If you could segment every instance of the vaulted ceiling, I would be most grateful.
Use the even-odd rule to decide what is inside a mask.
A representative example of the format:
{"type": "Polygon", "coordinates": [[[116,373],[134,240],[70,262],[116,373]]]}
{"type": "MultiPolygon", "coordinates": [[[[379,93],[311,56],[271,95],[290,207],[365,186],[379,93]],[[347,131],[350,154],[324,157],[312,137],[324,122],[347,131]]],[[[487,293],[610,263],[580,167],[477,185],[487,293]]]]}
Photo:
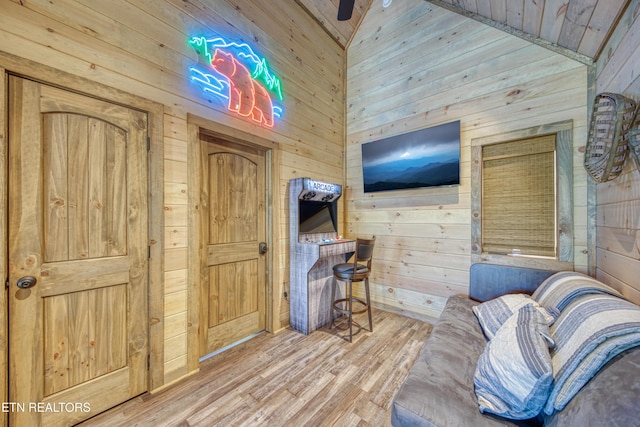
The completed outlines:
{"type": "MultiPolygon", "coordinates": [[[[602,52],[603,47],[630,0],[427,0],[431,3],[486,23],[537,43],[566,50],[586,59],[596,60],[602,52]]],[[[356,0],[352,18],[347,21],[338,21],[337,17],[339,0],[297,0],[326,30],[341,46],[346,47],[362,19],[370,7],[382,7],[382,0],[356,0]]],[[[393,0],[388,7],[394,7],[393,3],[407,0],[393,0]]]]}
{"type": "MultiPolygon", "coordinates": [[[[353,13],[351,19],[346,21],[337,21],[339,0],[295,0],[302,6],[315,18],[336,41],[343,47],[345,47],[356,30],[361,20],[372,2],[381,0],[355,0],[354,3],[353,13]]],[[[395,0],[399,2],[405,0],[395,0]]]]}

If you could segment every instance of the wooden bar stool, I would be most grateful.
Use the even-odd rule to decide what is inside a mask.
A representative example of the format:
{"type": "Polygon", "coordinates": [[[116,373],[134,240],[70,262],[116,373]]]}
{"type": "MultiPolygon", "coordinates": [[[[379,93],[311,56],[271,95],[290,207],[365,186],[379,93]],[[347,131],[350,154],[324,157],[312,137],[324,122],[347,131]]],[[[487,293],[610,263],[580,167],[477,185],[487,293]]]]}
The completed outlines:
{"type": "Polygon", "coordinates": [[[363,328],[358,323],[353,320],[353,315],[368,312],[369,330],[373,331],[370,299],[369,282],[369,277],[371,270],[372,255],[375,242],[375,236],[371,239],[356,238],[356,244],[355,253],[353,257],[353,262],[337,264],[333,266],[333,278],[331,300],[331,319],[330,330],[334,324],[334,313],[337,312],[348,316],[349,338],[349,342],[352,342],[353,330],[354,323],[357,328],[356,334],[363,328]],[[361,282],[364,281],[366,301],[353,297],[353,282],[361,282]],[[345,298],[336,299],[336,288],[338,280],[346,283],[345,298]],[[353,302],[363,305],[363,308],[353,311],[353,302]]]}

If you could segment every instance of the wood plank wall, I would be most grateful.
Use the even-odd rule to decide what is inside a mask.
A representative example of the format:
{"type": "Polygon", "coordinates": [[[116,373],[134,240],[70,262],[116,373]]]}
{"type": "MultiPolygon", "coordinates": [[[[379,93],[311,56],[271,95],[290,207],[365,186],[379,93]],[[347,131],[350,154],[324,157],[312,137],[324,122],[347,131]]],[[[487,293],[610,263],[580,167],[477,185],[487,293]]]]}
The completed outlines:
{"type": "Polygon", "coordinates": [[[347,51],[347,123],[346,160],[347,186],[345,200],[348,236],[374,235],[378,237],[373,261],[372,288],[373,299],[379,306],[412,315],[438,317],[448,295],[468,292],[470,260],[470,140],[566,120],[574,120],[574,268],[583,272],[587,270],[586,174],[581,165],[587,130],[587,91],[589,67],[513,36],[420,0],[405,0],[385,9],[377,2],[372,5],[347,51]],[[457,187],[423,189],[363,194],[361,164],[361,144],[370,141],[448,122],[461,120],[461,185],[457,187]]]}
{"type": "MultiPolygon", "coordinates": [[[[637,279],[640,275],[640,171],[636,167],[631,158],[627,158],[622,174],[614,180],[596,185],[596,277],[615,287],[634,302],[640,304],[640,283],[637,279]]],[[[632,0],[597,64],[596,83],[596,93],[609,92],[622,94],[640,103],[640,17],[640,0],[632,0]]]]}
{"type": "Polygon", "coordinates": [[[288,181],[292,178],[308,176],[320,180],[344,184],[344,51],[294,2],[278,2],[278,8],[262,0],[124,0],[95,1],[91,0],[30,1],[7,0],[0,3],[0,51],[31,60],[159,103],[164,106],[164,165],[154,165],[164,169],[165,228],[164,239],[164,383],[170,383],[189,373],[187,362],[187,281],[187,244],[190,233],[187,211],[189,189],[187,185],[187,114],[193,114],[278,143],[280,148],[279,183],[273,207],[280,210],[281,223],[274,224],[276,264],[273,274],[274,323],[269,328],[275,330],[288,326],[289,306],[283,295],[288,289],[288,181]],[[258,52],[268,58],[270,66],[281,79],[285,98],[283,119],[269,130],[227,114],[225,105],[206,102],[188,79],[188,67],[197,63],[196,53],[186,44],[191,35],[213,35],[215,31],[223,37],[250,42],[258,52]]]}

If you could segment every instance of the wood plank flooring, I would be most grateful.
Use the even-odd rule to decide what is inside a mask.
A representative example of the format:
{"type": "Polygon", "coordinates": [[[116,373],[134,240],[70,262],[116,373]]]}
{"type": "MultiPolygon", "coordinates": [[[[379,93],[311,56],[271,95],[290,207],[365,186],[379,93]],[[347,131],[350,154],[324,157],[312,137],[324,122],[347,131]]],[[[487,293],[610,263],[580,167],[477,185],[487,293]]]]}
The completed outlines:
{"type": "MultiPolygon", "coordinates": [[[[391,401],[410,369],[432,328],[431,324],[383,311],[374,309],[374,333],[363,329],[351,343],[340,337],[344,332],[324,328],[306,336],[289,329],[275,335],[265,333],[202,362],[200,372],[165,390],[153,395],[142,395],[85,422],[83,426],[326,426],[390,426],[391,401]]],[[[366,314],[356,318],[367,325],[366,314]]]]}

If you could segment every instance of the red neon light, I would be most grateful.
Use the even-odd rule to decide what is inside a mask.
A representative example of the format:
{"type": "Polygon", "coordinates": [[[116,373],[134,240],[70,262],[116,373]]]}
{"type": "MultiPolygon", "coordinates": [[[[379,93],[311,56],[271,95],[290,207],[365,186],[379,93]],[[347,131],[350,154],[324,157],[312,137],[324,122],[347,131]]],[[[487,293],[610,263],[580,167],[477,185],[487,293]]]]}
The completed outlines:
{"type": "Polygon", "coordinates": [[[225,76],[229,82],[229,98],[228,109],[244,117],[251,117],[252,120],[267,127],[273,127],[274,123],[273,114],[273,107],[271,98],[267,90],[258,82],[253,79],[251,74],[246,66],[239,62],[232,54],[216,49],[211,62],[212,67],[219,73],[225,76]]]}

